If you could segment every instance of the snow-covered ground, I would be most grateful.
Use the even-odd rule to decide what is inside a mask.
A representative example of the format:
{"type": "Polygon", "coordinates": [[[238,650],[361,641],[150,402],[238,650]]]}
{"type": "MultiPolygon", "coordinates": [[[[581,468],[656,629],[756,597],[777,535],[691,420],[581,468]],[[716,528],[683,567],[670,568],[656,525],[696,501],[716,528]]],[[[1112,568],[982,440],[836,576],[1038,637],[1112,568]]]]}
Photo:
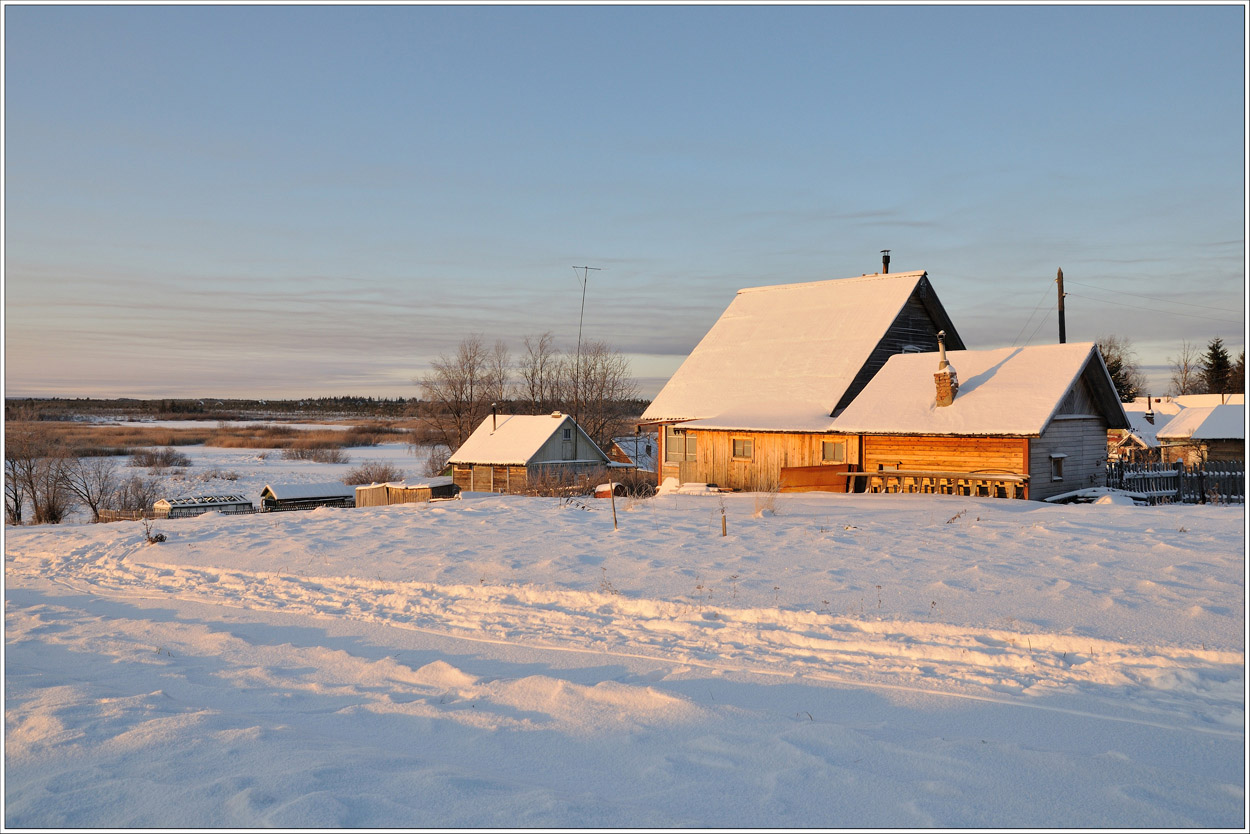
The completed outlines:
{"type": "MultiPolygon", "coordinates": [[[[679,495],[616,502],[617,530],[610,501],[468,495],[462,500],[400,506],[158,521],[166,542],[148,545],[140,522],[5,529],[5,824],[10,827],[1183,827],[1244,828],[1246,821],[1244,718],[1245,510],[1222,506],[1051,505],[943,496],[679,495]]],[[[416,477],[421,463],[397,446],[353,450],[350,465],[304,463],[253,450],[184,449],[195,461],[170,494],[241,492],[255,498],[263,484],[331,481],[364,460],[390,460],[416,477]],[[216,469],[235,478],[198,477],[216,469]]]]}

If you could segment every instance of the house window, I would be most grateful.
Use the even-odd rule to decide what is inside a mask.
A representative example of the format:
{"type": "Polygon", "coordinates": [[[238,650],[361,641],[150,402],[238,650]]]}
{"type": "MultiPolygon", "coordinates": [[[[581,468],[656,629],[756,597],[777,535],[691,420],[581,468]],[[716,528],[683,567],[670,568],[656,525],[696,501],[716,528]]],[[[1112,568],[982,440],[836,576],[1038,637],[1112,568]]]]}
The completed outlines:
{"type": "Polygon", "coordinates": [[[563,439],[567,441],[572,439],[572,432],[571,428],[563,428],[563,439]]]}
{"type": "Polygon", "coordinates": [[[753,459],[753,439],[749,438],[734,438],[732,441],[732,455],[734,459],[753,459]]]}
{"type": "Polygon", "coordinates": [[[696,460],[696,437],[672,426],[665,426],[665,461],[675,463],[692,461],[696,460]]]}
{"type": "Polygon", "coordinates": [[[833,463],[841,463],[845,462],[845,441],[822,441],[822,461],[833,463]]]}
{"type": "Polygon", "coordinates": [[[1066,455],[1061,453],[1054,453],[1050,455],[1051,481],[1062,481],[1064,477],[1063,472],[1066,455]]]}

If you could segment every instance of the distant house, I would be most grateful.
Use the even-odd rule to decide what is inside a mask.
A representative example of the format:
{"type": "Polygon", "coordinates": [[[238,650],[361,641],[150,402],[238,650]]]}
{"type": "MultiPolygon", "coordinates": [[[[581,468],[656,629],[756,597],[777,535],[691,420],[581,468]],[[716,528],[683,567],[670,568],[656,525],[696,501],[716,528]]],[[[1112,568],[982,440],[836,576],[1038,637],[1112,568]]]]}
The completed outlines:
{"type": "Polygon", "coordinates": [[[551,483],[569,483],[606,469],[610,463],[609,458],[568,414],[554,412],[548,415],[489,415],[449,459],[455,485],[462,490],[483,492],[524,493],[551,483]]]}
{"type": "Polygon", "coordinates": [[[950,351],[946,356],[958,382],[944,406],[939,354],[894,355],[852,403],[831,423],[834,433],[856,439],[864,487],[876,491],[937,492],[1042,499],[1067,492],[1105,484],[1107,428],[1127,428],[1128,421],[1097,347],[1092,342],[978,351],[950,351]]]}
{"type": "Polygon", "coordinates": [[[1225,404],[1210,406],[1185,408],[1157,432],[1162,458],[1167,463],[1179,461],[1192,465],[1210,460],[1245,460],[1245,404],[1225,404]]]}
{"type": "Polygon", "coordinates": [[[190,496],[160,499],[154,503],[153,508],[155,518],[176,518],[196,516],[208,512],[216,512],[226,514],[242,514],[255,512],[255,508],[250,500],[240,495],[212,495],[208,496],[190,496]]]}
{"type": "Polygon", "coordinates": [[[437,499],[455,498],[460,491],[450,476],[441,476],[424,479],[361,485],[355,486],[355,507],[383,506],[395,504],[427,502],[437,499]]]}
{"type": "Polygon", "coordinates": [[[323,483],[266,485],[261,493],[261,512],[312,509],[323,506],[340,507],[353,507],[355,503],[355,487],[338,482],[327,482],[323,483]]]}
{"type": "Polygon", "coordinates": [[[638,434],[622,436],[614,439],[607,453],[610,460],[623,466],[634,468],[641,472],[656,474],[657,469],[658,438],[656,432],[639,432],[638,434]]]}
{"type": "Polygon", "coordinates": [[[729,489],[766,490],[778,488],[783,469],[826,467],[844,471],[859,464],[857,437],[835,431],[832,418],[848,407],[893,355],[937,351],[939,331],[945,331],[947,348],[958,350],[964,346],[924,271],[742,289],[642,415],[642,422],[659,427],[659,480],[716,484],[729,489]]]}

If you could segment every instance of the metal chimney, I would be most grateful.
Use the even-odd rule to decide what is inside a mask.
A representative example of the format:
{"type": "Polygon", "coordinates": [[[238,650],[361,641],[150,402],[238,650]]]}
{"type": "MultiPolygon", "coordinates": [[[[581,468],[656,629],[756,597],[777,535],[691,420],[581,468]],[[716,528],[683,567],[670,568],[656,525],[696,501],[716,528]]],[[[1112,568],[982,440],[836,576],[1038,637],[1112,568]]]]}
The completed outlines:
{"type": "Polygon", "coordinates": [[[889,274],[889,269],[890,258],[889,254],[890,250],[886,249],[887,250],[881,250],[882,258],[882,274],[889,274]]]}
{"type": "Polygon", "coordinates": [[[491,406],[492,424],[492,433],[497,430],[497,404],[493,402],[491,406]]]}

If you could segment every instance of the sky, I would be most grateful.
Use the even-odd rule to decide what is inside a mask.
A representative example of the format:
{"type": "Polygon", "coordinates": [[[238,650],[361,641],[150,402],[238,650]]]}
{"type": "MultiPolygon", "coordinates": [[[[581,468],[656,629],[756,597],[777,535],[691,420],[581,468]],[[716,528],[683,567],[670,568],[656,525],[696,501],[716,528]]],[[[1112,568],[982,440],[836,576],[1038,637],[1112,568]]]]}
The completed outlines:
{"type": "Polygon", "coordinates": [[[1056,270],[1064,270],[1067,341],[1129,338],[1154,394],[1166,393],[1169,358],[1219,336],[1235,357],[1246,343],[1246,16],[1245,6],[472,6],[90,6],[4,5],[4,386],[6,396],[414,397],[431,361],[471,335],[521,351],[523,338],[549,332],[569,350],[582,332],[627,354],[644,398],[653,396],[743,287],[851,277],[880,270],[882,249],[891,249],[891,272],[924,269],[968,347],[983,349],[1058,341],[1056,270]]]}

